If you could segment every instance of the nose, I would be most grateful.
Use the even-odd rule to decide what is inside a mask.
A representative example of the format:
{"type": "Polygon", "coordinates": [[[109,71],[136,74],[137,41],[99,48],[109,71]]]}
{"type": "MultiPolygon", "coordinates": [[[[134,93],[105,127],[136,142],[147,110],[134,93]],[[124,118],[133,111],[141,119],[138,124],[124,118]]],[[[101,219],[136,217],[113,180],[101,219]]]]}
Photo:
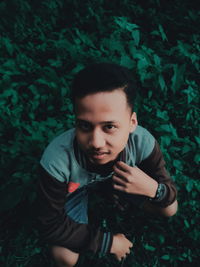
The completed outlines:
{"type": "Polygon", "coordinates": [[[99,149],[105,146],[105,141],[103,133],[99,130],[95,130],[91,133],[90,137],[89,142],[90,147],[94,149],[99,149]]]}

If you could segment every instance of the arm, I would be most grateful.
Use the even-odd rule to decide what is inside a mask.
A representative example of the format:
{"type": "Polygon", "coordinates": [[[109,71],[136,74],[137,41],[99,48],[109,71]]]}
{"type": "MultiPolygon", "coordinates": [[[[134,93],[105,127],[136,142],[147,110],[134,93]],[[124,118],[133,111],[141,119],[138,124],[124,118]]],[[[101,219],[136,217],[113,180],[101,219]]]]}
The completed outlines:
{"type": "Polygon", "coordinates": [[[153,150],[149,157],[143,161],[141,163],[138,167],[140,168],[150,176],[155,178],[154,179],[159,183],[161,183],[165,184],[167,189],[165,197],[159,202],[155,202],[147,201],[144,205],[144,209],[149,212],[153,214],[160,214],[167,217],[173,216],[177,211],[178,207],[177,196],[177,192],[175,184],[171,178],[165,167],[165,163],[162,152],[161,151],[158,143],[156,142],[153,150]]]}
{"type": "Polygon", "coordinates": [[[173,203],[166,207],[165,208],[163,207],[156,206],[152,204],[148,201],[145,202],[143,207],[145,211],[146,211],[154,215],[158,215],[159,214],[165,217],[170,217],[176,214],[178,207],[178,203],[176,199],[173,203]]]}
{"type": "Polygon", "coordinates": [[[167,172],[165,168],[165,162],[161,151],[157,142],[156,142],[153,150],[149,157],[141,162],[137,167],[131,167],[123,162],[118,162],[114,169],[115,173],[113,177],[114,183],[114,188],[118,190],[126,192],[132,194],[137,194],[147,196],[147,199],[154,198],[158,187],[158,183],[164,184],[166,189],[164,197],[158,201],[146,201],[144,208],[149,211],[154,211],[154,213],[159,214],[166,216],[171,216],[176,213],[177,207],[177,203],[176,198],[177,192],[174,183],[167,172]]]}
{"type": "MultiPolygon", "coordinates": [[[[90,225],[76,223],[66,215],[64,210],[64,206],[66,199],[66,192],[67,184],[59,181],[49,175],[41,168],[41,172],[40,177],[38,183],[38,207],[39,211],[38,218],[40,226],[40,231],[42,238],[50,244],[67,248],[75,252],[80,252],[84,250],[91,250],[94,252],[100,251],[102,248],[102,243],[105,236],[101,231],[93,229],[90,225]]],[[[112,238],[111,238],[108,245],[107,249],[109,250],[112,242],[112,238]]]]}

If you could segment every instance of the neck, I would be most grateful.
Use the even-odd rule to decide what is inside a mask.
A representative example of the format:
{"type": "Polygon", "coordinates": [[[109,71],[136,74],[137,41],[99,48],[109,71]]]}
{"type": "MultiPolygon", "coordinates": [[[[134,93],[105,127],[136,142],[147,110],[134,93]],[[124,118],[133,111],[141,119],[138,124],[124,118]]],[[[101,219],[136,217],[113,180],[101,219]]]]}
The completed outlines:
{"type": "Polygon", "coordinates": [[[100,165],[99,164],[95,164],[91,163],[88,159],[87,162],[87,167],[89,171],[97,173],[102,175],[106,175],[106,176],[113,171],[113,167],[115,163],[116,163],[119,158],[119,156],[116,160],[108,162],[108,163],[100,165]]]}

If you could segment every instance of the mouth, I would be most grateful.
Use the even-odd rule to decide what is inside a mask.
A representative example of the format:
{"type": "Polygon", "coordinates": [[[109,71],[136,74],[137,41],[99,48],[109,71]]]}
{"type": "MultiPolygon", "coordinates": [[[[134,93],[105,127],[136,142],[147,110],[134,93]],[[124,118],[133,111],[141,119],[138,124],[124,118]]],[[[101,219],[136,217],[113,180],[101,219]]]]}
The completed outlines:
{"type": "Polygon", "coordinates": [[[89,156],[94,159],[104,159],[102,158],[106,157],[106,155],[110,154],[107,152],[92,152],[94,153],[89,153],[89,156]]]}

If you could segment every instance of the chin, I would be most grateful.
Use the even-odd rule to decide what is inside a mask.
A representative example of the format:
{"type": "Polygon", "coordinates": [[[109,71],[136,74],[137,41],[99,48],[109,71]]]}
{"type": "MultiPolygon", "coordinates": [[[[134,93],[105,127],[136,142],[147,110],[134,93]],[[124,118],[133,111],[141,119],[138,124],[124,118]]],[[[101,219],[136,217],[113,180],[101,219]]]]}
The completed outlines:
{"type": "Polygon", "coordinates": [[[93,160],[91,158],[90,162],[93,164],[98,165],[103,165],[110,162],[111,161],[107,161],[93,160]]]}
{"type": "Polygon", "coordinates": [[[92,164],[99,165],[103,165],[111,162],[115,160],[111,158],[107,159],[92,159],[91,157],[90,161],[92,164]]]}

